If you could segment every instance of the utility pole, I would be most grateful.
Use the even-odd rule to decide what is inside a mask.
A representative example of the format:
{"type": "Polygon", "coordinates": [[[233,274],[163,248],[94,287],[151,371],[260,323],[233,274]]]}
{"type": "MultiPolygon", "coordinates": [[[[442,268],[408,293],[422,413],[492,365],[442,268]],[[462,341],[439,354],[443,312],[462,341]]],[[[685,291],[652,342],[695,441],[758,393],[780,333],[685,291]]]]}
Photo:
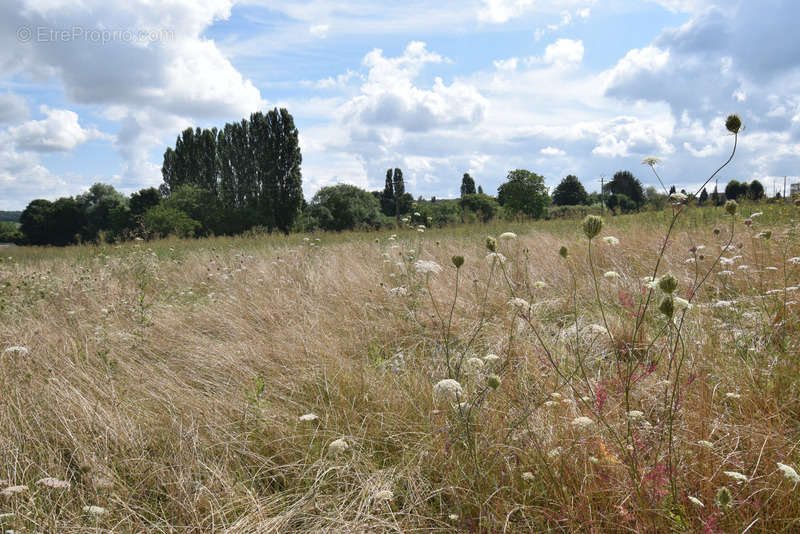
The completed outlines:
{"type": "Polygon", "coordinates": [[[783,183],[783,197],[785,203],[786,201],[786,176],[784,176],[783,183]]]}

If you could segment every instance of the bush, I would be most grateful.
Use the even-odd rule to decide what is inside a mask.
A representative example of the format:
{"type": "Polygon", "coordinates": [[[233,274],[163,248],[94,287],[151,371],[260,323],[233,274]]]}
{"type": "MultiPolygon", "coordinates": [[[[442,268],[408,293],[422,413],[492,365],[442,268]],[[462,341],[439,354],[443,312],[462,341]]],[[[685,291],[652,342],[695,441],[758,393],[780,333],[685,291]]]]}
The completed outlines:
{"type": "Polygon", "coordinates": [[[173,207],[161,204],[148,209],[143,216],[143,224],[147,232],[153,236],[162,237],[173,235],[180,237],[194,237],[201,227],[201,224],[182,211],[173,207]]]}
{"type": "Polygon", "coordinates": [[[24,244],[24,236],[17,224],[12,222],[0,221],[0,243],[7,243],[24,244]]]}
{"type": "Polygon", "coordinates": [[[380,225],[380,205],[377,199],[371,193],[352,185],[341,184],[334,186],[324,187],[317,192],[312,199],[304,215],[304,224],[307,230],[319,229],[336,231],[357,229],[376,228],[380,225]]]}

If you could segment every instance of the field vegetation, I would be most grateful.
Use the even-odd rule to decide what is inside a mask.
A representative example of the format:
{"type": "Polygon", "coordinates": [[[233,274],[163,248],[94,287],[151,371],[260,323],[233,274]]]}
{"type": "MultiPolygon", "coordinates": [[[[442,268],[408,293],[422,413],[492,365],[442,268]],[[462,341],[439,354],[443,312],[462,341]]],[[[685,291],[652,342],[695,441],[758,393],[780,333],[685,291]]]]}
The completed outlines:
{"type": "Polygon", "coordinates": [[[498,222],[429,230],[276,236],[257,235],[51,248],[10,248],[0,264],[0,456],[0,521],[4,530],[43,532],[736,532],[796,532],[799,528],[800,335],[797,303],[800,278],[797,208],[789,204],[717,207],[685,207],[679,199],[665,210],[587,221],[498,222]]]}

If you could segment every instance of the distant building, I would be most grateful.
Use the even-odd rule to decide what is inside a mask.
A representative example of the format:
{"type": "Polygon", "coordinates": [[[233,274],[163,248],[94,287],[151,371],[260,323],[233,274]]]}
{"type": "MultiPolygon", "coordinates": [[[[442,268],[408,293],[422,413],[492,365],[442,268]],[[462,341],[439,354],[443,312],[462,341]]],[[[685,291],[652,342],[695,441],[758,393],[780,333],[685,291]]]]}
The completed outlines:
{"type": "Polygon", "coordinates": [[[794,197],[796,195],[800,195],[800,182],[796,183],[794,183],[790,185],[790,197],[794,197]]]}

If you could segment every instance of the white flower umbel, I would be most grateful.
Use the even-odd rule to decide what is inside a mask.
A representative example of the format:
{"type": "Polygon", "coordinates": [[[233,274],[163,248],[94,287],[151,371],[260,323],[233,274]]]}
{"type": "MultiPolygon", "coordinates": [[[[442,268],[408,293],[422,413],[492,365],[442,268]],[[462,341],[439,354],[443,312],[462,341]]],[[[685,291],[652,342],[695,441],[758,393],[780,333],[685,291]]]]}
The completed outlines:
{"type": "Polygon", "coordinates": [[[619,239],[614,236],[607,236],[603,238],[603,241],[609,245],[613,246],[617,246],[620,242],[619,239]]]}
{"type": "Polygon", "coordinates": [[[527,312],[530,308],[530,303],[524,299],[520,298],[513,298],[509,301],[509,305],[513,308],[518,312],[527,312]]]}
{"type": "Polygon", "coordinates": [[[2,351],[5,356],[6,354],[10,355],[12,354],[25,355],[29,353],[29,351],[26,347],[22,346],[11,346],[2,351]]]}
{"type": "Polygon", "coordinates": [[[414,264],[414,268],[418,273],[427,274],[436,274],[442,271],[442,267],[437,263],[433,261],[425,260],[417,260],[414,264]]]}
{"type": "Polygon", "coordinates": [[[68,489],[72,486],[70,482],[51,477],[47,477],[39,480],[37,482],[38,485],[46,486],[51,488],[60,489],[68,489]]]}
{"type": "Polygon", "coordinates": [[[299,417],[299,421],[304,422],[309,422],[318,420],[319,418],[316,414],[312,413],[309,413],[302,415],[299,417]]]}
{"type": "Polygon", "coordinates": [[[604,273],[604,277],[609,280],[616,280],[620,276],[617,272],[613,271],[608,271],[604,273]]]}
{"type": "Polygon", "coordinates": [[[730,478],[738,482],[747,482],[749,478],[745,475],[741,473],[733,471],[723,471],[723,475],[724,474],[730,478]]]}
{"type": "Polygon", "coordinates": [[[470,357],[472,358],[467,359],[464,364],[464,368],[465,372],[469,374],[473,374],[477,373],[482,369],[484,365],[484,361],[479,358],[475,357],[470,357]]]}
{"type": "Polygon", "coordinates": [[[585,416],[580,416],[572,420],[572,426],[579,428],[586,428],[590,427],[594,425],[594,421],[590,418],[585,416]]]}
{"type": "Polygon", "coordinates": [[[328,454],[334,456],[338,456],[345,453],[349,449],[349,445],[344,438],[340,438],[330,443],[328,447],[328,454]]]}
{"type": "Polygon", "coordinates": [[[501,234],[500,233],[499,239],[504,240],[510,240],[517,239],[517,234],[516,234],[512,232],[505,232],[501,234]]]}
{"type": "Polygon", "coordinates": [[[791,466],[778,462],[777,465],[779,470],[783,473],[784,477],[795,484],[800,484],[800,476],[795,469],[791,466]]]}
{"type": "Polygon", "coordinates": [[[490,264],[494,263],[495,261],[500,264],[504,264],[506,260],[505,255],[504,257],[502,253],[492,252],[486,255],[486,261],[490,264]]]}
{"type": "Polygon", "coordinates": [[[435,403],[450,402],[457,402],[463,394],[463,389],[460,383],[453,379],[443,379],[436,384],[433,388],[433,396],[435,403]]]}
{"type": "Polygon", "coordinates": [[[102,507],[94,505],[84,506],[83,511],[92,515],[99,516],[106,514],[106,509],[102,507]]]}
{"type": "Polygon", "coordinates": [[[691,496],[687,496],[688,500],[692,502],[694,504],[702,508],[704,508],[705,507],[703,503],[698,498],[691,496]]]}
{"type": "Polygon", "coordinates": [[[483,361],[488,365],[492,365],[500,361],[501,359],[498,355],[494,354],[489,354],[483,358],[483,361]]]}

